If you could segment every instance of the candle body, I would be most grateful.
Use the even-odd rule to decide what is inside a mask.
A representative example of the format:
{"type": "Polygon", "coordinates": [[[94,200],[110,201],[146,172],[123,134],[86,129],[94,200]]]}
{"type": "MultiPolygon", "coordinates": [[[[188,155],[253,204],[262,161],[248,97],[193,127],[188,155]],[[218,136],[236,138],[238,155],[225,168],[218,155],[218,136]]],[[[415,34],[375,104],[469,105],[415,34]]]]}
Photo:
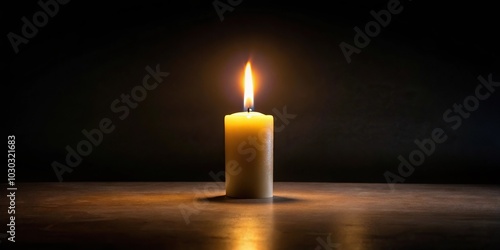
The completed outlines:
{"type": "Polygon", "coordinates": [[[266,115],[256,112],[240,112],[225,116],[225,158],[226,164],[225,168],[226,186],[226,196],[237,198],[268,198],[273,196],[273,154],[274,120],[272,115],[266,115]]]}

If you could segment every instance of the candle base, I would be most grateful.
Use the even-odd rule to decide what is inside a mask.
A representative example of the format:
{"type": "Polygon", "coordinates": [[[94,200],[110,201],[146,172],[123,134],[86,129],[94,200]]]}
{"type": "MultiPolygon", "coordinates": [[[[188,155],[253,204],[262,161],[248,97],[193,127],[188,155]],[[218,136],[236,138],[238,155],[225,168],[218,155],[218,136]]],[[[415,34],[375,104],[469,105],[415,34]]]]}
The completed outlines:
{"type": "Polygon", "coordinates": [[[256,186],[240,185],[245,183],[239,183],[225,183],[229,186],[226,186],[226,197],[238,199],[264,199],[273,197],[273,186],[272,182],[267,185],[256,186]],[[231,184],[237,184],[233,186],[231,184]]]}
{"type": "Polygon", "coordinates": [[[272,199],[273,197],[273,195],[269,196],[234,196],[226,195],[227,198],[236,199],[272,199]]]}
{"type": "Polygon", "coordinates": [[[268,203],[274,199],[274,196],[268,197],[233,197],[225,195],[226,199],[231,200],[239,200],[243,201],[248,200],[248,201],[253,200],[256,202],[261,202],[268,203]]]}

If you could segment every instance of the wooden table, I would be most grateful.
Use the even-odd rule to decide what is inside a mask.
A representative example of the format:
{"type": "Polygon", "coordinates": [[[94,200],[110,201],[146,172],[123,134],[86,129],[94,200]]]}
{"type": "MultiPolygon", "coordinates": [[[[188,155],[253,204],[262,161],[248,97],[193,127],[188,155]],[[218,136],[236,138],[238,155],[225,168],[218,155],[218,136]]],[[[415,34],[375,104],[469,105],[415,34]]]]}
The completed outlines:
{"type": "MultiPolygon", "coordinates": [[[[229,199],[224,197],[223,183],[207,182],[179,183],[129,183],[19,183],[16,197],[16,246],[40,249],[108,249],[116,248],[185,249],[417,249],[425,248],[437,249],[500,249],[500,186],[432,185],[399,184],[392,193],[387,184],[301,183],[275,183],[274,199],[247,200],[229,199]]],[[[2,197],[1,207],[3,223],[7,217],[7,201],[2,197]]],[[[11,243],[2,238],[1,246],[11,243]]]]}

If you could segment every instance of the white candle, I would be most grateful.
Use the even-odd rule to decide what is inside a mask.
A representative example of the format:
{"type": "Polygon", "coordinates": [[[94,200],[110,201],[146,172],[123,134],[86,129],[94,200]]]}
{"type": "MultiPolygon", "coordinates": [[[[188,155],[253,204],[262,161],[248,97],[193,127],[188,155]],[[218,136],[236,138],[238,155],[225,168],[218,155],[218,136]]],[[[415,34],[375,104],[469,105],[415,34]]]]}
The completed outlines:
{"type": "Polygon", "coordinates": [[[273,196],[273,127],[274,120],[272,115],[265,115],[261,113],[253,111],[253,82],[250,63],[247,63],[245,70],[245,81],[244,112],[240,112],[225,116],[225,144],[226,176],[226,196],[237,198],[268,198],[273,196]]]}

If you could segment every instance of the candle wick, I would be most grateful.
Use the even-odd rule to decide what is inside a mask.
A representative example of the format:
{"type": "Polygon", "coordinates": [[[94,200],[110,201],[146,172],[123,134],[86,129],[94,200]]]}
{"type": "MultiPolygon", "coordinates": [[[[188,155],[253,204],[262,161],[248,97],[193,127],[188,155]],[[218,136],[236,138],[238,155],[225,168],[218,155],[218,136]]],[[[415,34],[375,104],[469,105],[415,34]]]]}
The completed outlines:
{"type": "Polygon", "coordinates": [[[248,108],[247,111],[250,112],[253,110],[250,108],[248,108]]]}

